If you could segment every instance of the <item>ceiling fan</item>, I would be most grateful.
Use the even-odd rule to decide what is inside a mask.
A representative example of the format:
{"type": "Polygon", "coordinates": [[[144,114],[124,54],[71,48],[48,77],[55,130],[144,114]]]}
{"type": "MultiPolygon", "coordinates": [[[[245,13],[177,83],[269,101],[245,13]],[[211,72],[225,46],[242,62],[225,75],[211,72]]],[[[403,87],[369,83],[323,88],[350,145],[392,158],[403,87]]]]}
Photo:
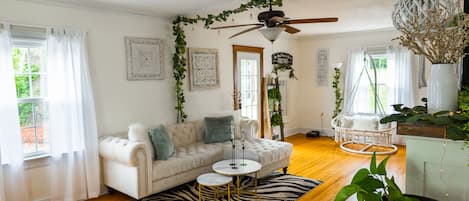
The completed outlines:
{"type": "Polygon", "coordinates": [[[259,13],[258,18],[259,23],[235,25],[216,27],[210,29],[222,29],[239,27],[250,26],[255,26],[235,34],[230,37],[230,39],[243,34],[251,31],[258,30],[269,40],[272,42],[275,41],[282,31],[284,31],[290,34],[294,34],[302,31],[289,25],[294,24],[319,23],[338,22],[338,17],[328,18],[321,18],[299,19],[290,19],[286,17],[284,12],[280,10],[272,10],[272,0],[269,0],[270,7],[269,11],[266,11],[259,13]]]}

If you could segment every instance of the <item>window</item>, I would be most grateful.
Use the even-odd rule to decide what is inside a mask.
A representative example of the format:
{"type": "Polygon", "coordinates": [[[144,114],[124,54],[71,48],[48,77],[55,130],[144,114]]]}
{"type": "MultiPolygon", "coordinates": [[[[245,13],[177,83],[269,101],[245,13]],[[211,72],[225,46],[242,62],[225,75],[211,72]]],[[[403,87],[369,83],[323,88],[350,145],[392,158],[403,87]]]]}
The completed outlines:
{"type": "Polygon", "coordinates": [[[18,104],[19,115],[23,145],[23,150],[25,158],[47,154],[50,150],[48,139],[48,131],[47,127],[48,121],[48,113],[47,94],[44,88],[47,78],[45,62],[46,56],[46,48],[44,42],[31,41],[16,39],[13,42],[14,45],[12,53],[18,104]]]}
{"type": "Polygon", "coordinates": [[[259,119],[259,96],[258,98],[259,91],[258,87],[259,79],[259,73],[258,60],[254,59],[240,59],[240,77],[241,83],[240,87],[241,95],[241,112],[243,117],[248,117],[251,119],[259,119]]]}
{"type": "Polygon", "coordinates": [[[355,97],[353,108],[353,113],[368,113],[381,114],[385,113],[386,108],[388,104],[388,95],[389,87],[387,83],[389,83],[389,79],[393,79],[390,73],[388,66],[388,61],[386,53],[370,53],[365,56],[365,67],[358,66],[353,67],[360,69],[358,74],[357,93],[355,97]]]}

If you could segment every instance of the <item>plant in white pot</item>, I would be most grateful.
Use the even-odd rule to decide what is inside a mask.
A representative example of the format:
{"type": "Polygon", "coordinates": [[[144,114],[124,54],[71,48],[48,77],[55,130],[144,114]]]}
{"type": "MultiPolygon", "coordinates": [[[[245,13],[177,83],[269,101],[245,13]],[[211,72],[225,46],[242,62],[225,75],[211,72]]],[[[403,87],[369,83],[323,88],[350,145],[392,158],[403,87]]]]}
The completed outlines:
{"type": "Polygon", "coordinates": [[[464,50],[469,44],[469,15],[465,14],[461,11],[461,2],[458,0],[397,0],[393,14],[393,20],[394,26],[403,34],[398,39],[401,45],[408,48],[416,54],[423,55],[432,63],[431,74],[429,81],[428,92],[428,112],[433,113],[441,111],[455,111],[457,107],[458,85],[459,77],[456,73],[455,67],[460,63],[464,55],[464,50]]]}

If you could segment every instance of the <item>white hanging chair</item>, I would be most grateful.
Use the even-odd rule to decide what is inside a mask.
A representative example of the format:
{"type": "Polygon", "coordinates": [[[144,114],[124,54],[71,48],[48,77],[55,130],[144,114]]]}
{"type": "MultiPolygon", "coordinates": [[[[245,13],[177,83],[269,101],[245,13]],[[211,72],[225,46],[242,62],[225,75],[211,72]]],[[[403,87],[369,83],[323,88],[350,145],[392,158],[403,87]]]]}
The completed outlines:
{"type": "Polygon", "coordinates": [[[366,114],[362,113],[358,114],[340,114],[331,121],[331,126],[335,131],[335,141],[341,143],[340,148],[347,152],[361,154],[373,154],[374,152],[379,155],[396,153],[399,148],[392,144],[392,135],[396,128],[396,127],[391,124],[380,124],[379,121],[384,115],[384,108],[378,94],[376,65],[372,62],[367,62],[367,56],[369,61],[373,61],[373,58],[365,53],[365,64],[359,75],[358,82],[354,84],[351,93],[351,102],[355,103],[355,98],[362,76],[367,76],[369,82],[373,89],[373,95],[375,96],[374,113],[370,114],[366,114]],[[368,68],[367,64],[371,66],[372,73],[368,68]],[[374,76],[370,76],[373,72],[374,76]]]}

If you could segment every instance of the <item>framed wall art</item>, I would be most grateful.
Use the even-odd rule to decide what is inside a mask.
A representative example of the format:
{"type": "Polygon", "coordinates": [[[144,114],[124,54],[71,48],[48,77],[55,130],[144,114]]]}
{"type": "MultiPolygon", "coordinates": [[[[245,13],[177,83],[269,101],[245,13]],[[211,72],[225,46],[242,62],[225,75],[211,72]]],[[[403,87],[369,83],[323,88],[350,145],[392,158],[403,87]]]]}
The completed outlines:
{"type": "Polygon", "coordinates": [[[317,84],[319,86],[327,86],[329,82],[329,49],[325,48],[319,48],[317,51],[317,76],[316,74],[317,84]]]}
{"type": "Polygon", "coordinates": [[[216,88],[219,88],[220,84],[219,76],[218,61],[218,49],[194,48],[188,48],[188,64],[189,72],[190,90],[204,90],[216,88]]]}
{"type": "Polygon", "coordinates": [[[125,37],[126,54],[127,70],[127,80],[160,80],[165,78],[164,74],[163,49],[163,44],[162,40],[158,39],[147,38],[125,37]]]}

